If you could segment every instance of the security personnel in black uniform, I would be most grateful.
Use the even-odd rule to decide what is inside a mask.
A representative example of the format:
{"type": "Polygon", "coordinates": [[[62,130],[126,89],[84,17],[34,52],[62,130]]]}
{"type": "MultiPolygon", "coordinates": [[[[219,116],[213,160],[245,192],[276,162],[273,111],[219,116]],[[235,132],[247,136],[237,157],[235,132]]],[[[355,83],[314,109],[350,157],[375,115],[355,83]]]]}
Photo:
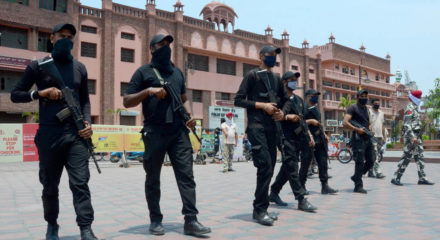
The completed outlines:
{"type": "Polygon", "coordinates": [[[369,169],[373,166],[375,158],[375,154],[374,147],[372,141],[363,129],[361,128],[354,127],[350,122],[352,119],[356,121],[361,124],[364,128],[371,129],[368,112],[367,106],[366,105],[368,101],[368,91],[362,88],[357,94],[358,98],[357,103],[353,105],[348,108],[343,121],[343,126],[348,129],[353,131],[351,142],[352,147],[353,151],[353,156],[355,163],[355,169],[354,174],[351,178],[355,185],[354,192],[366,194],[367,192],[363,187],[362,175],[367,173],[369,169]]]}
{"type": "Polygon", "coordinates": [[[328,159],[327,146],[329,138],[322,130],[322,126],[320,129],[319,125],[321,125],[321,114],[318,108],[318,104],[319,98],[320,93],[313,89],[310,89],[305,92],[306,106],[307,111],[305,117],[307,123],[310,131],[314,138],[315,143],[314,152],[314,156],[318,166],[319,174],[319,178],[321,182],[321,194],[334,194],[338,192],[338,190],[332,189],[328,184],[328,159]]]}
{"type": "Polygon", "coordinates": [[[66,85],[73,90],[82,110],[85,121],[86,128],[77,132],[72,116],[61,122],[55,115],[67,107],[62,100],[62,95],[55,80],[40,69],[37,61],[30,62],[22,77],[11,92],[11,100],[16,103],[30,102],[39,99],[39,128],[35,137],[35,141],[39,155],[39,179],[43,186],[42,199],[45,219],[48,223],[46,239],[58,239],[58,226],[57,221],[59,209],[58,187],[64,166],[69,176],[69,185],[73,195],[73,203],[77,217],[76,221],[81,230],[81,239],[97,239],[90,227],[94,219],[94,215],[88,183],[90,177],[88,161],[89,155],[86,144],[81,138],[87,139],[92,136],[89,95],[87,84],[87,71],[84,65],[73,58],[71,51],[76,30],[72,24],[58,24],[54,28],[50,37],[53,46],[52,57],[66,85]],[[37,90],[29,91],[34,84],[38,85],[37,90]]]}
{"type": "Polygon", "coordinates": [[[305,114],[305,108],[303,100],[292,92],[297,89],[298,83],[299,73],[294,73],[289,71],[284,74],[283,75],[282,79],[287,91],[289,98],[283,107],[283,111],[285,114],[285,121],[282,122],[283,126],[283,131],[286,139],[285,150],[286,159],[285,159],[275,180],[270,189],[269,201],[276,203],[281,206],[287,206],[287,203],[286,203],[280,199],[279,194],[282,188],[288,180],[295,196],[298,201],[298,209],[301,210],[311,212],[315,211],[317,208],[309,203],[305,197],[303,196],[307,194],[305,187],[302,183],[298,172],[299,156],[301,156],[301,162],[308,161],[312,158],[311,149],[314,145],[313,137],[311,136],[309,131],[305,132],[301,131],[298,114],[305,114]],[[305,133],[310,135],[311,142],[307,143],[305,133]]]}
{"type": "Polygon", "coordinates": [[[143,165],[146,172],[145,191],[151,222],[149,230],[152,235],[161,235],[165,233],[162,224],[163,216],[161,212],[159,203],[161,194],[160,187],[160,173],[165,154],[168,153],[175,175],[183,204],[182,213],[185,217],[184,234],[197,236],[211,232],[210,228],[204,226],[198,222],[197,216],[195,183],[193,173],[193,167],[192,146],[189,139],[189,131],[187,127],[195,127],[195,121],[192,117],[186,124],[179,114],[173,111],[171,97],[162,86],[163,82],[167,82],[180,94],[186,110],[191,113],[189,104],[186,95],[185,79],[180,69],[171,62],[171,50],[170,45],[173,41],[172,36],[159,34],[153,37],[149,44],[152,57],[151,63],[143,65],[134,73],[124,96],[123,103],[126,108],[137,106],[141,101],[144,118],[143,139],[146,147],[144,155],[143,165]]]}
{"type": "MultiPolygon", "coordinates": [[[[264,45],[260,51],[261,66],[248,72],[242,82],[235,98],[235,106],[246,108],[248,119],[247,135],[252,147],[252,154],[254,166],[257,168],[257,183],[253,205],[253,218],[259,223],[263,225],[271,226],[277,218],[268,214],[267,209],[269,205],[269,198],[268,194],[269,186],[273,174],[276,161],[277,147],[277,134],[275,125],[275,121],[280,121],[284,120],[284,113],[281,109],[288,98],[286,91],[280,78],[271,71],[276,62],[276,56],[282,50],[271,45],[264,45]],[[278,102],[270,102],[268,93],[269,89],[265,85],[269,86],[278,100],[278,102]],[[259,74],[267,74],[265,78],[261,78],[259,74]],[[266,84],[262,81],[268,81],[266,84]]],[[[289,178],[292,184],[297,186],[293,187],[298,196],[302,196],[303,192],[295,178],[294,164],[291,164],[286,154],[286,161],[289,171],[289,178]]],[[[304,198],[301,201],[305,207],[310,205],[304,198]]]]}

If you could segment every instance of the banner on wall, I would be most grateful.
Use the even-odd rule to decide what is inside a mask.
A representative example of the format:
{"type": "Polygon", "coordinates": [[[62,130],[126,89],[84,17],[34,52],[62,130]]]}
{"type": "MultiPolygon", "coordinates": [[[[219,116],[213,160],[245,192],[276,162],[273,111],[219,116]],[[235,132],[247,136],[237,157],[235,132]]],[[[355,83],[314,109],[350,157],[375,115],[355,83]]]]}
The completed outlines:
{"type": "Polygon", "coordinates": [[[139,126],[124,126],[124,147],[125,151],[130,152],[144,152],[145,149],[144,144],[141,133],[139,132],[141,131],[143,127],[139,126]]]}
{"type": "Polygon", "coordinates": [[[116,125],[92,125],[93,133],[92,137],[92,141],[95,147],[94,152],[122,152],[124,148],[124,127],[116,125]]]}
{"type": "MultiPolygon", "coordinates": [[[[200,144],[197,139],[193,132],[191,131],[190,130],[189,136],[192,147],[194,151],[198,151],[200,148],[200,144]]],[[[196,120],[196,124],[195,129],[196,129],[196,133],[199,137],[200,139],[201,135],[202,128],[201,125],[201,120],[196,120]]]]}
{"type": "Polygon", "coordinates": [[[245,131],[245,112],[243,108],[224,107],[216,106],[210,106],[209,109],[209,129],[213,130],[218,127],[220,128],[221,122],[221,118],[226,118],[225,115],[226,113],[231,112],[233,113],[233,120],[237,126],[237,129],[238,135],[244,135],[245,131]]]}
{"type": "Polygon", "coordinates": [[[23,162],[23,129],[22,124],[0,124],[0,162],[23,162]]]}
{"type": "Polygon", "coordinates": [[[38,129],[39,125],[36,123],[32,124],[23,124],[23,160],[24,162],[33,161],[37,161],[39,160],[38,155],[38,151],[34,141],[36,133],[38,129]]]}
{"type": "Polygon", "coordinates": [[[339,147],[337,143],[333,143],[329,142],[328,145],[328,156],[332,157],[336,157],[338,154],[339,147]]]}

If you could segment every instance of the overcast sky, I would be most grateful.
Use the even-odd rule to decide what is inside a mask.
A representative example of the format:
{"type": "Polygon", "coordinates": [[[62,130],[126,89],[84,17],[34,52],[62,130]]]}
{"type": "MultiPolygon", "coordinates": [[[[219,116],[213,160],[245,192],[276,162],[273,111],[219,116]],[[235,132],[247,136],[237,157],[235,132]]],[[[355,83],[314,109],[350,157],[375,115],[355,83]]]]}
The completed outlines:
{"type": "MultiPolygon", "coordinates": [[[[356,49],[363,43],[368,53],[384,58],[388,52],[391,56],[391,72],[395,73],[399,67],[403,73],[406,69],[411,79],[417,82],[420,89],[425,93],[434,87],[433,79],[440,77],[440,48],[438,44],[440,37],[440,1],[434,0],[296,0],[276,0],[272,1],[254,0],[224,0],[220,1],[232,7],[238,15],[235,28],[262,34],[269,24],[274,31],[274,37],[280,38],[285,28],[290,35],[290,44],[299,48],[305,38],[312,46],[327,44],[330,33],[334,34],[337,43],[356,49]]],[[[199,14],[204,5],[212,0],[180,0],[184,6],[184,15],[200,18],[199,14]]],[[[114,2],[143,9],[145,9],[146,0],[113,0],[114,2]]],[[[156,7],[163,10],[172,11],[176,0],[156,0],[156,7]]],[[[80,0],[83,5],[101,8],[101,0],[80,0]]]]}

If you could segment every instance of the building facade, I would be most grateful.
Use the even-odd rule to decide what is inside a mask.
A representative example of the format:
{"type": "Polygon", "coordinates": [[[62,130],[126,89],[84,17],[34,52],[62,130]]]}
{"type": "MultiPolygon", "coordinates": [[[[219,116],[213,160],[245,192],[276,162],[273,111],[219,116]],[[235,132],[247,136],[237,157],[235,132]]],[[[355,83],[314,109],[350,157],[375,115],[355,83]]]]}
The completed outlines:
{"type": "MultiPolygon", "coordinates": [[[[122,104],[122,96],[132,75],[138,67],[150,61],[149,41],[156,34],[171,34],[174,38],[172,60],[184,73],[187,80],[188,98],[192,103],[194,117],[202,120],[202,127],[209,126],[209,107],[220,103],[230,105],[243,77],[249,70],[258,66],[259,49],[265,44],[272,44],[282,49],[282,53],[278,56],[274,72],[281,74],[287,70],[301,72],[300,87],[317,89],[324,93],[324,100],[321,105],[321,109],[327,119],[341,120],[342,110],[337,106],[341,96],[352,97],[357,87],[356,77],[360,56],[365,57],[365,63],[360,65],[367,71],[372,82],[362,85],[372,91],[383,101],[383,108],[388,120],[392,113],[390,104],[391,94],[395,89],[389,82],[390,59],[384,59],[331,42],[323,46],[310,48],[305,40],[301,48],[289,46],[289,34],[285,30],[280,39],[273,36],[273,30],[268,26],[262,35],[234,28],[237,15],[233,9],[225,4],[213,1],[201,9],[202,20],[183,15],[183,3],[176,1],[173,12],[156,9],[155,0],[146,0],[145,10],[114,3],[110,0],[102,0],[102,8],[98,9],[82,5],[79,0],[58,0],[22,1],[0,0],[0,76],[3,86],[0,90],[0,122],[12,122],[29,121],[21,117],[22,111],[35,111],[38,103],[20,104],[12,104],[9,99],[9,92],[30,61],[47,56],[52,46],[48,43],[51,29],[56,23],[69,22],[74,24],[78,30],[72,55],[87,66],[89,81],[89,90],[91,98],[93,123],[137,125],[142,123],[141,107],[125,110],[122,104]],[[348,74],[343,71],[344,67],[350,69],[348,74]],[[354,75],[350,70],[355,68],[354,75]]],[[[304,90],[297,90],[298,94],[302,95],[304,90]]]]}
{"type": "Polygon", "coordinates": [[[339,105],[344,97],[348,101],[357,99],[357,92],[360,88],[369,90],[369,100],[374,99],[379,99],[381,103],[380,110],[384,112],[386,129],[390,132],[392,127],[393,107],[393,97],[396,91],[396,87],[390,83],[390,77],[394,75],[390,73],[390,57],[388,54],[384,59],[367,53],[363,44],[359,51],[336,43],[335,38],[331,33],[328,43],[322,46],[315,46],[307,51],[311,55],[319,54],[322,62],[322,103],[325,121],[326,130],[329,132],[342,133],[346,136],[350,134],[342,129],[342,122],[346,108],[339,105]]]}

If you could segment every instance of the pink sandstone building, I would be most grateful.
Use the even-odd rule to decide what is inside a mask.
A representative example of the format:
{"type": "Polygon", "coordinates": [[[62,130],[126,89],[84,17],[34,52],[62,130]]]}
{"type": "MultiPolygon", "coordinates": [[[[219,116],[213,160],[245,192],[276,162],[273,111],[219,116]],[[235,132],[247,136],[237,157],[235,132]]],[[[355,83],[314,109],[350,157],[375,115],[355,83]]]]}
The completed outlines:
{"type": "MultiPolygon", "coordinates": [[[[202,126],[207,128],[209,121],[208,107],[220,102],[227,105],[231,103],[245,73],[259,64],[258,56],[259,50],[264,44],[272,44],[283,49],[274,71],[280,74],[288,70],[301,72],[300,87],[319,89],[323,94],[323,100],[320,105],[326,119],[335,121],[325,121],[328,131],[340,131],[339,123],[342,119],[342,109],[338,107],[340,97],[353,98],[359,85],[359,69],[361,69],[362,87],[371,91],[373,97],[381,98],[382,108],[388,120],[392,119],[393,112],[392,105],[396,87],[390,84],[390,57],[382,58],[366,53],[364,47],[359,51],[337,44],[332,34],[327,45],[310,47],[306,40],[301,47],[289,46],[289,35],[285,30],[280,39],[273,36],[273,31],[268,25],[263,34],[252,33],[244,30],[234,29],[237,13],[230,7],[225,4],[213,1],[201,9],[202,20],[185,16],[183,4],[178,0],[172,12],[156,9],[155,0],[146,0],[145,10],[114,3],[110,0],[102,0],[102,9],[97,9],[82,5],[79,0],[43,0],[37,1],[19,0],[0,2],[0,122],[25,122],[30,120],[20,116],[23,111],[35,111],[38,103],[20,104],[12,104],[9,99],[9,92],[30,61],[46,56],[50,50],[49,38],[52,27],[59,22],[69,22],[74,24],[78,30],[73,51],[73,55],[87,66],[88,72],[93,122],[97,124],[113,124],[140,125],[142,121],[141,107],[122,111],[122,95],[132,75],[139,66],[150,61],[149,40],[156,34],[170,34],[174,36],[172,61],[184,72],[187,79],[188,97],[192,103],[194,116],[202,121],[202,126]]],[[[301,96],[304,90],[297,90],[301,96]]]]}

